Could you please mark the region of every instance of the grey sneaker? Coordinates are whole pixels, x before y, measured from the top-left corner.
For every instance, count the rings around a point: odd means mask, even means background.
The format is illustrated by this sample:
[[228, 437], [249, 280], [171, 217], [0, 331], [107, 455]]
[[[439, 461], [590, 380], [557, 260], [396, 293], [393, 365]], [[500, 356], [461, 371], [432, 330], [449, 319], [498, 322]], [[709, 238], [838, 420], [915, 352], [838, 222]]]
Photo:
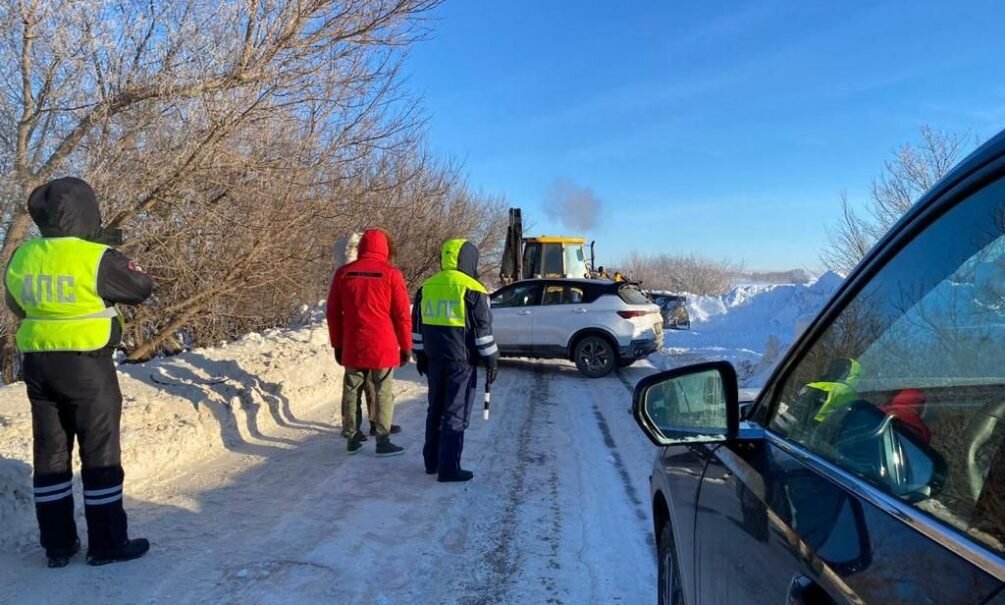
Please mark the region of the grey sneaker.
[[376, 456], [381, 457], [386, 457], [400, 455], [404, 453], [405, 449], [392, 443], [388, 438], [378, 441], [376, 448]]

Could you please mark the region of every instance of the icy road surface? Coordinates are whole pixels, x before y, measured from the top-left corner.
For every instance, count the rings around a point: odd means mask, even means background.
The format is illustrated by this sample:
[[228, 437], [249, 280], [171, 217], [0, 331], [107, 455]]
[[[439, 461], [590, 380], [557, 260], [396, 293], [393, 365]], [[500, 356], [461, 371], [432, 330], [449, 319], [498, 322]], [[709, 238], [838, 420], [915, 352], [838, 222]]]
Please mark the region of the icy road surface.
[[628, 412], [630, 398], [627, 386], [648, 371], [636, 368], [598, 381], [582, 378], [569, 363], [504, 362], [494, 393], [491, 421], [482, 421], [480, 394], [467, 436], [464, 464], [477, 474], [472, 483], [443, 485], [423, 473], [421, 452], [426, 390], [411, 367], [400, 374], [396, 422], [404, 427], [396, 442], [408, 448], [404, 457], [374, 458], [372, 438], [360, 454], [347, 457], [344, 442], [330, 422], [336, 411], [337, 395], [324, 418], [297, 418], [296, 427], [228, 452], [206, 464], [139, 492], [126, 487], [132, 534], [150, 538], [153, 551], [141, 561], [90, 569], [79, 556], [64, 570], [46, 570], [41, 551], [0, 554], [0, 603], [270, 604], [319, 603], [394, 605], [477, 604], [635, 604], [655, 601], [656, 572], [648, 498], [648, 477], [655, 450], [643, 437]]

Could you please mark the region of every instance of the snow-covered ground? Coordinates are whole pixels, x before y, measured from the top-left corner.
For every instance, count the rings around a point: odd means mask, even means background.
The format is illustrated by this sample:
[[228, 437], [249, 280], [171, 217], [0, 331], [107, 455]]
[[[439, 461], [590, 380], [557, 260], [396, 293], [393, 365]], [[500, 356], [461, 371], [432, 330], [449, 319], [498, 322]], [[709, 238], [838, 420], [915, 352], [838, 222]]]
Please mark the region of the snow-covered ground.
[[799, 334], [817, 314], [838, 289], [843, 281], [836, 273], [826, 273], [814, 282], [804, 285], [740, 285], [721, 297], [688, 296], [688, 309], [691, 320], [691, 331], [667, 330], [664, 349], [649, 359], [656, 367], [667, 369], [707, 360], [729, 360], [737, 369], [742, 386], [754, 388], [762, 386], [783, 354]]
[[332, 361], [325, 328], [316, 309], [304, 309], [304, 327], [249, 336], [237, 343], [119, 369], [125, 398], [123, 440], [127, 506], [133, 535], [151, 538], [154, 550], [139, 562], [89, 569], [79, 559], [63, 570], [47, 570], [35, 537], [30, 481], [30, 410], [21, 384], [0, 391], [0, 603], [344, 603], [377, 604], [640, 603], [654, 600], [656, 576], [647, 480], [655, 452], [627, 412], [633, 383], [657, 369], [708, 358], [728, 358], [739, 365], [748, 385], [763, 376], [774, 338], [779, 350], [792, 341], [800, 321], [816, 312], [841, 281], [827, 276], [812, 286], [744, 286], [719, 299], [692, 298], [693, 331], [668, 333], [667, 352], [601, 380], [584, 379], [568, 362], [505, 361], [493, 393], [493, 413], [488, 423], [475, 414], [466, 440], [465, 465], [477, 473], [473, 483], [443, 486], [424, 474], [420, 455], [427, 389], [411, 367], [399, 372], [396, 421], [404, 427], [396, 441], [407, 448], [406, 456], [384, 459], [373, 457], [373, 439], [359, 456], [346, 456], [337, 413], [341, 372]]
[[[648, 506], [648, 476], [654, 453], [627, 412], [630, 379], [585, 380], [570, 363], [504, 362], [495, 388], [490, 422], [475, 414], [466, 441], [465, 465], [477, 473], [472, 483], [445, 485], [424, 474], [420, 456], [426, 388], [411, 367], [400, 372], [396, 421], [404, 427], [398, 442], [408, 448], [404, 457], [377, 459], [370, 439], [361, 455], [347, 457], [337, 421], [338, 377], [321, 325], [249, 338], [225, 348], [193, 352], [172, 359], [124, 368], [126, 501], [132, 534], [152, 539], [152, 553], [137, 562], [90, 569], [79, 559], [63, 570], [48, 570], [36, 541], [30, 495], [30, 422], [22, 384], [0, 390], [2, 445], [0, 579], [0, 603], [364, 603], [368, 604], [635, 603], [652, 601], [656, 574]], [[652, 369], [633, 370], [636, 379]]]
[[[249, 335], [238, 342], [211, 349], [197, 350], [146, 364], [119, 366], [124, 399], [122, 431], [123, 458], [129, 486], [156, 484], [223, 452], [233, 451], [259, 458], [269, 455], [275, 448], [292, 447], [296, 443], [274, 434], [281, 428], [329, 429], [331, 424], [302, 420], [323, 408], [330, 412], [330, 402], [339, 385], [342, 373], [332, 360], [325, 326], [318, 323], [302, 328]], [[31, 497], [30, 470], [32, 436], [30, 408], [22, 383], [0, 389], [0, 549], [33, 543], [36, 531]]]

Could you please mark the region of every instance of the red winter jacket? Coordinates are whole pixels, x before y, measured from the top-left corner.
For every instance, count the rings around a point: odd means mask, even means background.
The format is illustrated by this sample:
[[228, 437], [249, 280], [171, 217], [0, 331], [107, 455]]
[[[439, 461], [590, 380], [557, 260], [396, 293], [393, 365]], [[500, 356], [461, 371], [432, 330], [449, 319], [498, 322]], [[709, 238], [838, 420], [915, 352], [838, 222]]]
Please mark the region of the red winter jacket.
[[926, 396], [924, 392], [916, 389], [904, 389], [897, 394], [888, 405], [882, 406], [881, 410], [888, 415], [898, 419], [908, 427], [913, 430], [923, 443], [928, 444], [931, 440], [931, 432], [922, 418], [922, 414], [925, 410], [926, 402]]
[[342, 351], [342, 364], [348, 368], [366, 370], [396, 368], [400, 363], [400, 352], [412, 350], [410, 304], [402, 274], [388, 263], [390, 246], [386, 233], [379, 230], [367, 230], [360, 241], [358, 260], [344, 266], [337, 271], [331, 285], [327, 306], [327, 316], [331, 346]]

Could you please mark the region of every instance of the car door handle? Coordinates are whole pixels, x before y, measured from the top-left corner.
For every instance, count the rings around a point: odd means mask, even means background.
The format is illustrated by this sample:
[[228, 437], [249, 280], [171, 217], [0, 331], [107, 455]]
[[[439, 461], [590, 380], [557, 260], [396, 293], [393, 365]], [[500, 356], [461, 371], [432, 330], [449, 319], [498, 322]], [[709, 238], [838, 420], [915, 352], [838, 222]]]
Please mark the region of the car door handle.
[[577, 308], [572, 310], [575, 313], [587, 313], [588, 311], [587, 309], [583, 308]]
[[801, 574], [797, 574], [791, 581], [787, 603], [787, 605], [836, 605], [833, 599], [814, 581], [810, 578]]
[[530, 311], [525, 310], [523, 311], [519, 311], [518, 314], [522, 316], [529, 316], [533, 313]]

